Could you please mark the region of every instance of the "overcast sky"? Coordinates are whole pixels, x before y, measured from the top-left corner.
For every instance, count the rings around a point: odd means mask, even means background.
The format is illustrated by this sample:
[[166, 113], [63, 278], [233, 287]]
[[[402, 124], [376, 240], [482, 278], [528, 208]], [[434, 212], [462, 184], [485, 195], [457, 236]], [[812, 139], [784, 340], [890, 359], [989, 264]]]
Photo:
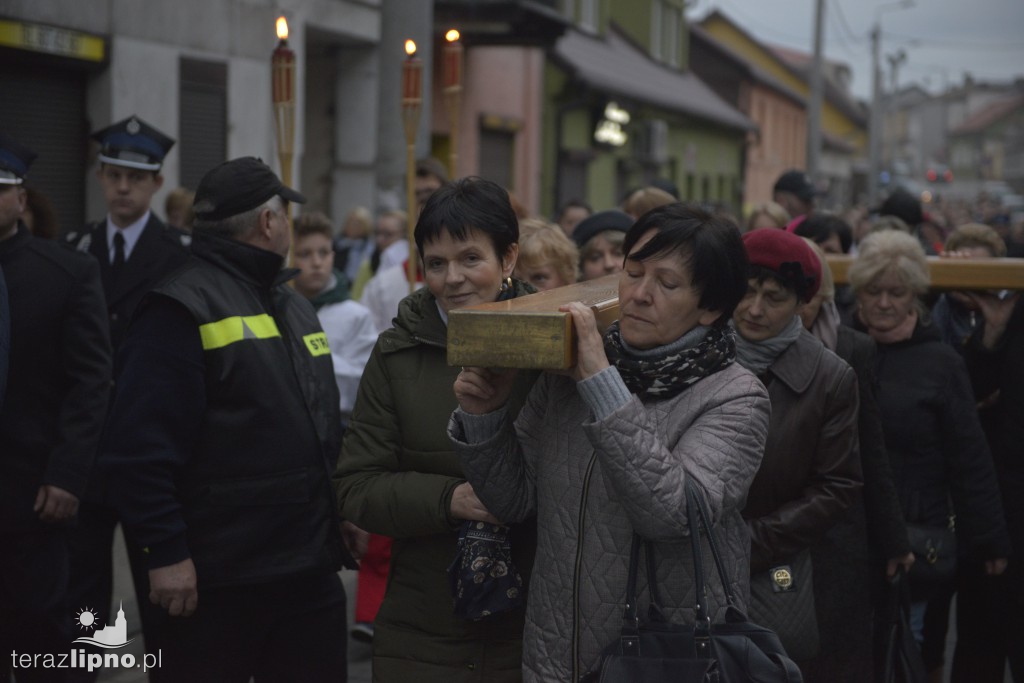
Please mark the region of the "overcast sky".
[[[916, 83], [936, 93], [946, 84], [961, 84], [967, 71], [977, 80], [1005, 82], [1024, 75], [1024, 0], [916, 0], [909, 9], [892, 0], [825, 0], [825, 53], [828, 58], [849, 64], [853, 73], [852, 89], [856, 96], [867, 99], [871, 91], [871, 62], [870, 31], [877, 17], [882, 27], [881, 54], [887, 88], [889, 84], [889, 66], [885, 56], [903, 49], [908, 57], [897, 73], [900, 86]], [[814, 0], [690, 0], [692, 6], [687, 15], [692, 21], [701, 19], [713, 9], [719, 9], [762, 42], [813, 52]]]

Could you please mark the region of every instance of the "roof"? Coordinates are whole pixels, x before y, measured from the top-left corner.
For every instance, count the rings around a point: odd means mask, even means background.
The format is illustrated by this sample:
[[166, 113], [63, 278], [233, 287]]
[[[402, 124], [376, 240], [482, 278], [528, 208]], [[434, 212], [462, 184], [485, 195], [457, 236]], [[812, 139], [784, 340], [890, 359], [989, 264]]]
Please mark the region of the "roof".
[[572, 28], [555, 44], [554, 57], [578, 79], [593, 88], [612, 95], [645, 103], [681, 113], [730, 128], [746, 131], [757, 129], [756, 124], [717, 95], [694, 74], [658, 63], [641, 49], [632, 43], [613, 26], [604, 38], [588, 35]]
[[754, 63], [748, 60], [727, 45], [720, 41], [703, 28], [691, 23], [689, 30], [692, 36], [720, 54], [727, 59], [737, 65], [753, 80], [784, 95], [802, 106], [806, 106], [807, 102], [805, 97], [801, 95]]
[[[862, 125], [866, 124], [865, 112], [861, 106], [849, 92], [844, 85], [829, 77], [827, 70], [824, 77], [825, 98], [855, 122]], [[795, 70], [801, 79], [810, 84], [811, 74], [814, 58], [813, 54], [787, 47], [776, 45], [764, 45], [768, 50]], [[849, 66], [842, 62], [823, 58], [823, 64], [834, 70], [843, 70], [849, 75]]]
[[[758, 46], [769, 56], [785, 69], [804, 83], [808, 82], [807, 64], [802, 65], [788, 60], [789, 53], [801, 54], [789, 49], [784, 50], [785, 55], [776, 50], [774, 46], [767, 45], [758, 39], [719, 9], [713, 9], [698, 23], [703, 27], [717, 19], [732, 27], [751, 43]], [[825, 78], [825, 90], [824, 97], [826, 101], [838, 109], [854, 123], [859, 126], [867, 126], [867, 117], [863, 107], [829, 80]]]
[[951, 132], [951, 134], [966, 134], [979, 132], [999, 121], [1020, 108], [1024, 108], [1024, 93], [994, 102], [984, 107], [970, 116]]

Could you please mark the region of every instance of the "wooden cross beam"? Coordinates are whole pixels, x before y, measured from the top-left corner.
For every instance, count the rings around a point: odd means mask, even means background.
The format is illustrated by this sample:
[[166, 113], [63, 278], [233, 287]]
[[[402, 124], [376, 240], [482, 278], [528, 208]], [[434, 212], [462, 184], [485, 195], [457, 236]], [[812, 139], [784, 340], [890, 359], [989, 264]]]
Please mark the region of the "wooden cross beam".
[[[1016, 258], [981, 259], [960, 259], [933, 257], [928, 257], [928, 261], [932, 288], [944, 290], [1024, 290], [1024, 259]], [[848, 284], [848, 270], [855, 258], [850, 256], [827, 255], [827, 260], [836, 284]]]
[[575, 338], [571, 316], [558, 310], [560, 305], [579, 300], [592, 308], [602, 330], [618, 319], [618, 275], [616, 274], [523, 297], [450, 311], [448, 325], [448, 365], [517, 368], [565, 369], [575, 365]]
[[[582, 301], [594, 310], [602, 330], [618, 318], [618, 274], [506, 301], [490, 303], [449, 312], [448, 330], [448, 361], [449, 365], [517, 368], [566, 369], [575, 365], [575, 339], [570, 315], [559, 311], [559, 306], [572, 301]], [[970, 290], [1024, 290], [1024, 259], [944, 259], [928, 257], [933, 289]], [[851, 257], [829, 255], [828, 260], [836, 284], [847, 284]]]

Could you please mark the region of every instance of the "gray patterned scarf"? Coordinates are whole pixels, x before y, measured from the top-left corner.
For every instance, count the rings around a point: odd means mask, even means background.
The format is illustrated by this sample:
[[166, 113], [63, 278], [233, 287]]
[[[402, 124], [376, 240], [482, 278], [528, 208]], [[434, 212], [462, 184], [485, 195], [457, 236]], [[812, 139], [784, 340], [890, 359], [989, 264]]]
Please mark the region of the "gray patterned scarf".
[[672, 398], [699, 380], [724, 368], [734, 361], [736, 344], [734, 332], [726, 327], [696, 327], [674, 343], [646, 351], [633, 350], [622, 340], [618, 320], [609, 327], [604, 336], [604, 346], [609, 362], [616, 367], [628, 389], [642, 399], [665, 399]]

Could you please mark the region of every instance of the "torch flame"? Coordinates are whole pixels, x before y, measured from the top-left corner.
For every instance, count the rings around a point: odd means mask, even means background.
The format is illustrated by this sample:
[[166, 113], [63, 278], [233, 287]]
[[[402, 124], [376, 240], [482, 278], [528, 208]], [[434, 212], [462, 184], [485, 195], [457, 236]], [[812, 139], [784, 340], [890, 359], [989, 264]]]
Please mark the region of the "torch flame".
[[410, 39], [405, 41], [405, 50], [408, 56], [413, 56], [417, 50], [415, 42]]
[[279, 16], [276, 21], [276, 29], [277, 35], [280, 40], [287, 40], [289, 32], [286, 18], [283, 16]]
[[451, 29], [446, 32], [445, 37], [448, 42], [457, 42], [460, 38], [460, 34], [458, 30], [454, 29]]

